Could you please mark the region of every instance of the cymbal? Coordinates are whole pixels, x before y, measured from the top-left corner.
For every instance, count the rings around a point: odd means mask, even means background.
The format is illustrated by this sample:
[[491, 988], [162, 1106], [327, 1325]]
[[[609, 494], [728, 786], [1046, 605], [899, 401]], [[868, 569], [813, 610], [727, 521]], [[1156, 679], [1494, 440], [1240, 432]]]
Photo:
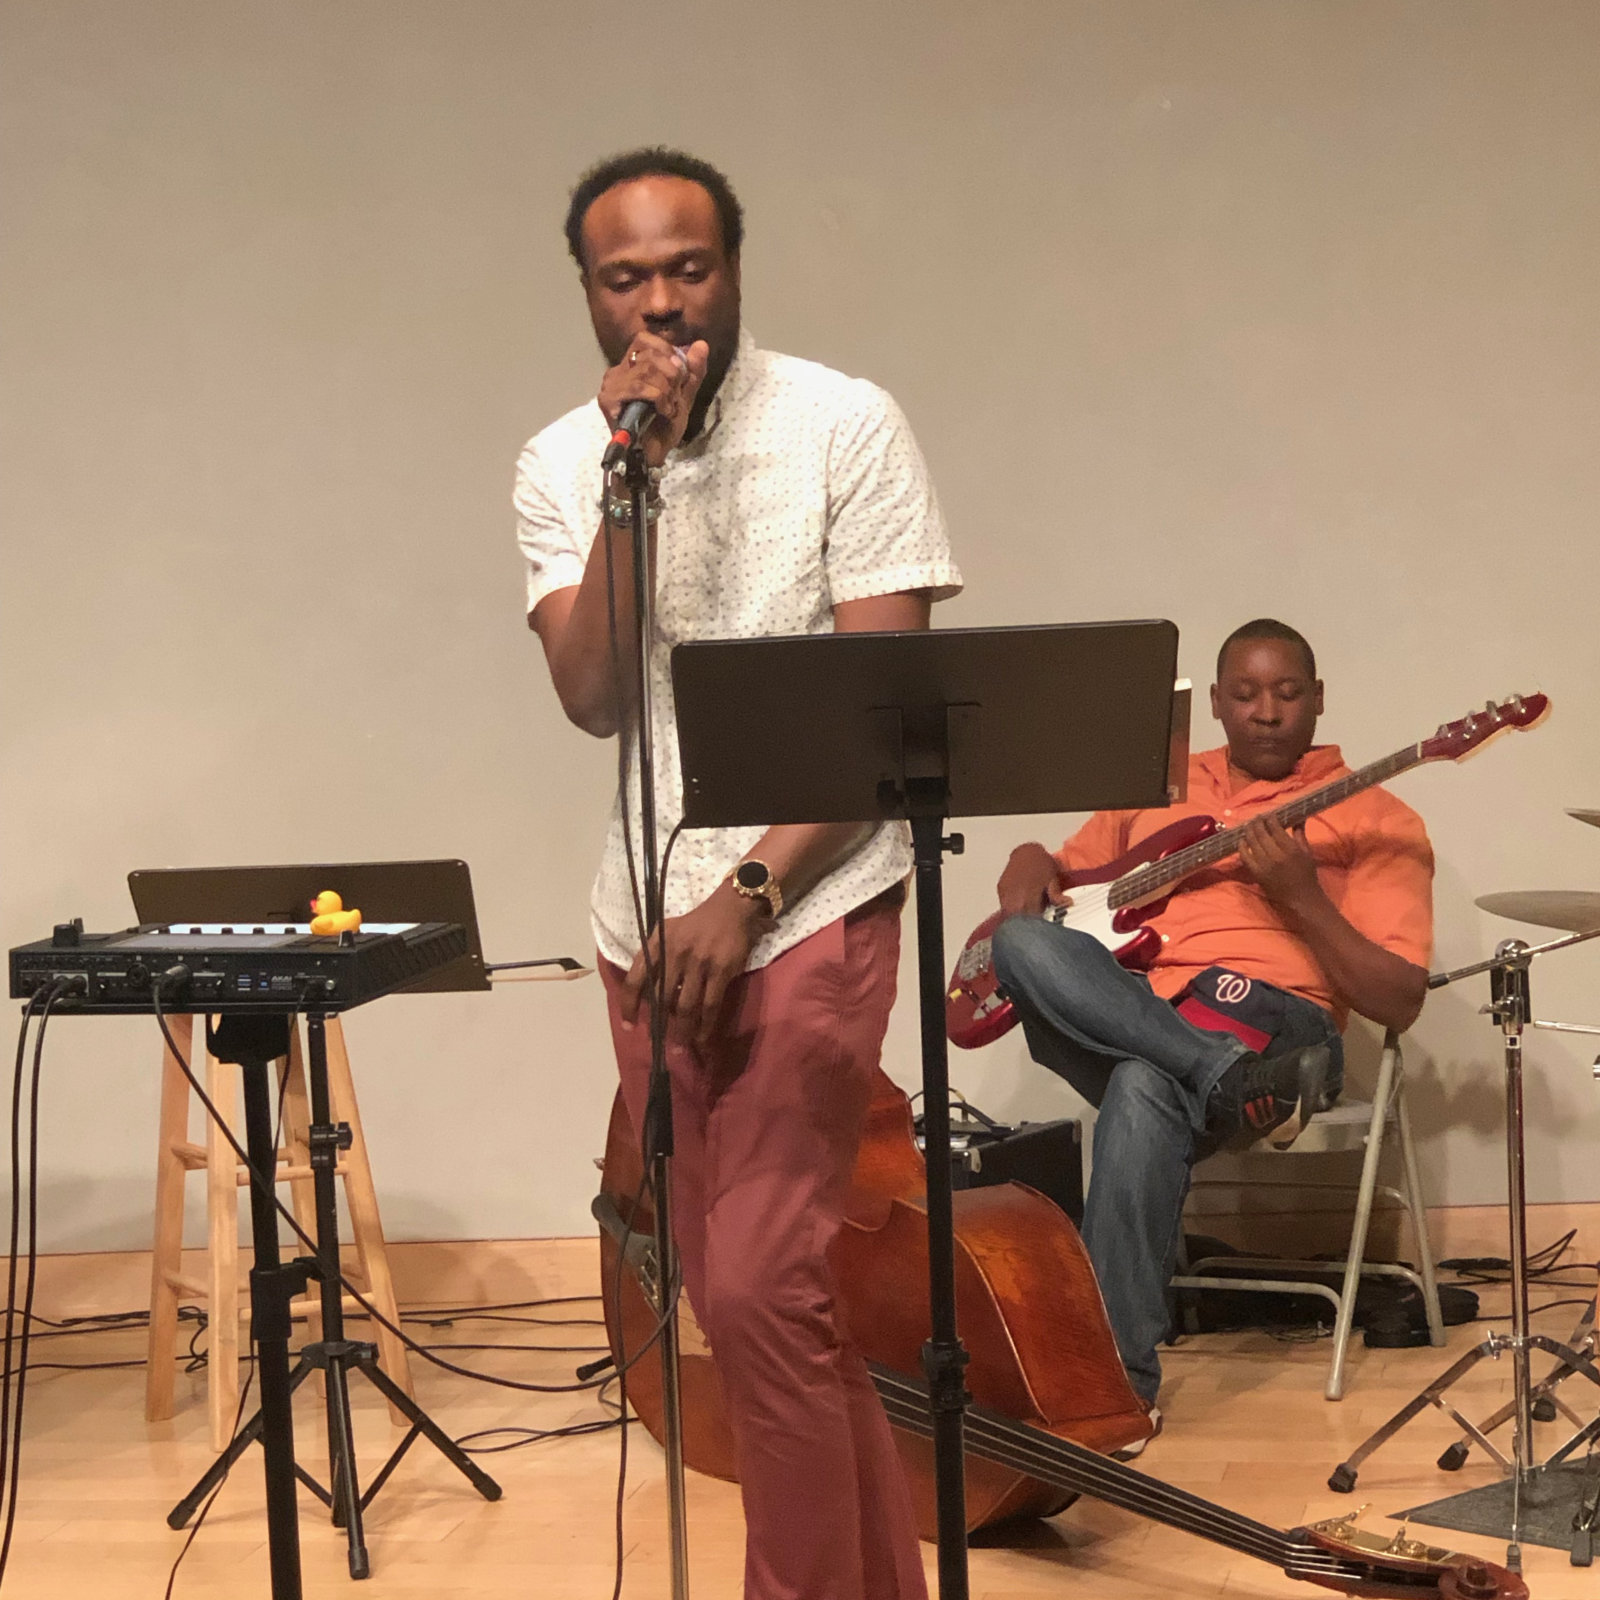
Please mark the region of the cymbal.
[[1569, 809], [1567, 814], [1575, 819], [1600, 828], [1600, 810]]
[[1480, 896], [1474, 901], [1478, 907], [1494, 914], [1525, 923], [1582, 933], [1600, 929], [1600, 892], [1552, 890], [1548, 891], [1508, 892]]

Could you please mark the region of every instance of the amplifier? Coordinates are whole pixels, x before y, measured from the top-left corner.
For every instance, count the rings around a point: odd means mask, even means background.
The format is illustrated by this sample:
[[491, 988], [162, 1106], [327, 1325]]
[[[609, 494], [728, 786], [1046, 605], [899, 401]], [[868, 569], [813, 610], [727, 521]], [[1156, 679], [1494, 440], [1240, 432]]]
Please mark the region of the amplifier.
[[460, 924], [439, 922], [373, 923], [335, 937], [312, 935], [307, 925], [148, 924], [114, 933], [85, 933], [80, 921], [58, 925], [51, 939], [16, 947], [10, 951], [10, 992], [13, 999], [28, 999], [61, 978], [79, 977], [81, 992], [62, 997], [54, 1006], [57, 1013], [138, 1013], [152, 1010], [152, 984], [164, 973], [161, 1006], [175, 1012], [235, 1013], [298, 1010], [343, 1011], [398, 988], [467, 953], [469, 936]]
[[[1010, 1126], [995, 1121], [963, 1101], [952, 1105], [950, 1153], [953, 1189], [977, 1188], [1018, 1180], [1053, 1200], [1076, 1226], [1081, 1226], [1084, 1205], [1082, 1126], [1075, 1118]], [[923, 1118], [914, 1119], [918, 1146], [923, 1147]]]

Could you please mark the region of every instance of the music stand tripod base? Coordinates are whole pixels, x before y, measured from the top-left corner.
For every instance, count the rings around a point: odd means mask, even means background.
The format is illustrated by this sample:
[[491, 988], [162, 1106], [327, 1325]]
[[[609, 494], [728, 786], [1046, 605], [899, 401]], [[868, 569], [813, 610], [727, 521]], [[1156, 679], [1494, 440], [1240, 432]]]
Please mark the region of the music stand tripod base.
[[[301, 1594], [295, 1481], [301, 1482], [331, 1510], [333, 1523], [347, 1532], [349, 1576], [366, 1579], [371, 1569], [362, 1523], [363, 1513], [419, 1435], [435, 1446], [487, 1500], [498, 1500], [504, 1491], [379, 1367], [374, 1344], [344, 1338], [343, 1285], [340, 1274], [335, 1166], [339, 1149], [349, 1146], [350, 1127], [331, 1122], [324, 1013], [307, 1012], [307, 1074], [312, 1118], [308, 1133], [315, 1199], [317, 1256], [279, 1263], [276, 1194], [251, 1177], [250, 1190], [255, 1263], [251, 1273], [251, 1333], [257, 1349], [263, 1405], [166, 1519], [171, 1528], [182, 1528], [253, 1442], [260, 1441], [267, 1456], [268, 1512], [273, 1600], [298, 1600]], [[229, 1015], [207, 1028], [207, 1044], [215, 1058], [243, 1066], [248, 1154], [255, 1173], [272, 1173], [276, 1163], [268, 1066], [286, 1051], [293, 1010], [261, 1017]], [[357, 1470], [348, 1382], [350, 1371], [362, 1373], [409, 1423], [408, 1430], [363, 1494]], [[292, 1394], [316, 1370], [324, 1372], [331, 1484], [324, 1489], [294, 1458]], [[318, 1279], [324, 1338], [301, 1349], [294, 1371], [289, 1370], [290, 1301]]]

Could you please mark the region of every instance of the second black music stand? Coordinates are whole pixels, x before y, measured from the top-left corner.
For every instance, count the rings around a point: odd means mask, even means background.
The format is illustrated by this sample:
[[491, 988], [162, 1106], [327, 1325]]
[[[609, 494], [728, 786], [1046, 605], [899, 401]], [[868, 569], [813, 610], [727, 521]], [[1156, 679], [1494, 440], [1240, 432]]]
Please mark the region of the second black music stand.
[[909, 819], [915, 864], [930, 1272], [930, 1337], [923, 1354], [933, 1416], [941, 1600], [964, 1600], [968, 1592], [963, 1454], [966, 1354], [958, 1338], [954, 1290], [942, 886], [942, 853], [962, 851], [961, 837], [943, 833], [949, 817], [1163, 806], [1171, 798], [1177, 628], [1168, 621], [899, 633], [857, 633], [682, 644], [673, 651], [672, 666], [687, 828]]

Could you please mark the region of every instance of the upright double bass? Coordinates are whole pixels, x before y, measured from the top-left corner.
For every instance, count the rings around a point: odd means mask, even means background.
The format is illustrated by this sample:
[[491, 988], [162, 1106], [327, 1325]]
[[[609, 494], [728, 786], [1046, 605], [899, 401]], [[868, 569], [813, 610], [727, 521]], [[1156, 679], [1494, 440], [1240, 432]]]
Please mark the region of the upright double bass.
[[[1152, 1425], [1127, 1380], [1084, 1247], [1070, 1221], [1051, 1201], [1024, 1185], [1011, 1183], [954, 1194], [957, 1303], [971, 1395], [965, 1435], [968, 1531], [1016, 1519], [1054, 1515], [1083, 1493], [1273, 1564], [1290, 1575], [1350, 1594], [1420, 1600], [1527, 1600], [1521, 1579], [1492, 1564], [1401, 1537], [1390, 1539], [1355, 1529], [1347, 1517], [1284, 1532], [1135, 1471], [1106, 1453], [1149, 1437]], [[925, 1386], [915, 1375], [928, 1331], [928, 1256], [923, 1165], [906, 1096], [880, 1073], [842, 1227], [831, 1256], [849, 1336], [866, 1356], [896, 1436], [925, 1539], [936, 1526], [931, 1423]], [[601, 1223], [603, 1300], [612, 1355], [620, 1368], [651, 1339], [661, 1316], [653, 1270], [653, 1218], [644, 1195], [638, 1143], [620, 1094], [613, 1105], [596, 1214]], [[685, 1461], [709, 1475], [737, 1479], [737, 1464], [712, 1351], [690, 1326], [682, 1340], [681, 1380]], [[627, 1368], [627, 1400], [653, 1435], [662, 1438], [660, 1368], [651, 1353]]]

